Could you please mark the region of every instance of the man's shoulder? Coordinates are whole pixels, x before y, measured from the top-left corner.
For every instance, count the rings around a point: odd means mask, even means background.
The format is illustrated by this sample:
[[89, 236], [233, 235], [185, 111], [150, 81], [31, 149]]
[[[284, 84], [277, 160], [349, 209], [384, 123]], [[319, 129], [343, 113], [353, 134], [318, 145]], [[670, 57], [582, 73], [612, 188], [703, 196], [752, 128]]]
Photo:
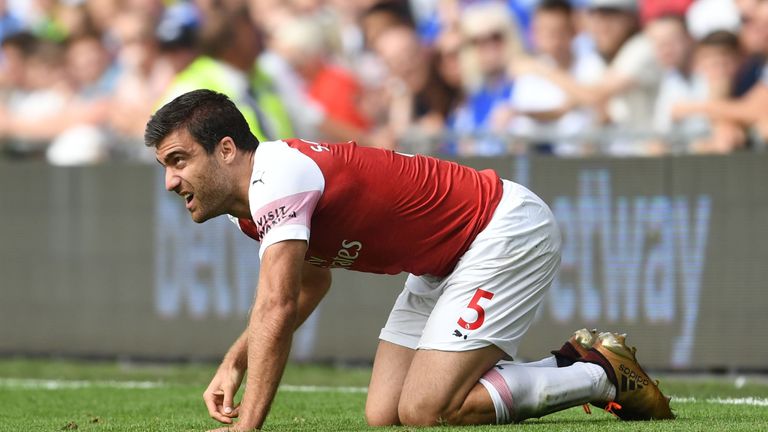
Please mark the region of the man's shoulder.
[[610, 65], [611, 68], [621, 68], [634, 67], [639, 68], [650, 63], [657, 67], [653, 46], [649, 38], [644, 33], [639, 33], [630, 37], [621, 47]]
[[309, 190], [323, 190], [324, 179], [320, 168], [316, 162], [307, 155], [312, 152], [298, 148], [310, 143], [300, 143], [295, 140], [278, 140], [260, 143], [254, 155], [254, 162], [250, 180], [250, 194], [262, 198], [275, 198], [297, 192]]
[[334, 144], [310, 141], [296, 138], [287, 138], [279, 140], [260, 142], [256, 153], [256, 163], [265, 164], [271, 164], [273, 159], [289, 159], [309, 157], [311, 159], [314, 154], [329, 152]]
[[640, 82], [658, 84], [662, 75], [662, 71], [656, 59], [652, 45], [648, 37], [641, 33], [633, 36], [623, 44], [618, 53], [611, 63], [609, 68], [612, 72], [620, 75], [629, 77]]

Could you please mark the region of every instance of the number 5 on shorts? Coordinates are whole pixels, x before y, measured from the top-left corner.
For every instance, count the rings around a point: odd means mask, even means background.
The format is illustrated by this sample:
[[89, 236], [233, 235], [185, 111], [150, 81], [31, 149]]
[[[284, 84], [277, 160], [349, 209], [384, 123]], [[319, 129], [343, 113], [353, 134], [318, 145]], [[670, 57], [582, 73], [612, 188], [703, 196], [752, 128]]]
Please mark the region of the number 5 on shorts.
[[476, 311], [477, 313], [477, 317], [475, 321], [470, 323], [466, 322], [463, 318], [459, 318], [458, 322], [459, 326], [467, 330], [476, 330], [483, 325], [485, 317], [485, 310], [479, 304], [480, 298], [485, 298], [489, 300], [493, 298], [494, 294], [478, 288], [467, 307]]

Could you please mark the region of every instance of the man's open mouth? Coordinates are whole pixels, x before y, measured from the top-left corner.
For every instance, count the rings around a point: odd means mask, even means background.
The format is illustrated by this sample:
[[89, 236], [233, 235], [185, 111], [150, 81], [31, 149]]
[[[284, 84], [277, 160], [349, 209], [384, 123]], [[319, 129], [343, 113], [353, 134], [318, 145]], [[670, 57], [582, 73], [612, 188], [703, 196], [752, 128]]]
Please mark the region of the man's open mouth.
[[187, 209], [188, 208], [190, 208], [190, 204], [191, 204], [194, 198], [194, 194], [192, 193], [186, 193], [181, 195], [185, 201]]

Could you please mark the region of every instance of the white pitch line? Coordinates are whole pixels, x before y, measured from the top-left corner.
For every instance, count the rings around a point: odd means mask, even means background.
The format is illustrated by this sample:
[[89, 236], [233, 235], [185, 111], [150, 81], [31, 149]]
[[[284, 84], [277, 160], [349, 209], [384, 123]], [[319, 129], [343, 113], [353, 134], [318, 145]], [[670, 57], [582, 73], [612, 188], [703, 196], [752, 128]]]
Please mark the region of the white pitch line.
[[699, 401], [694, 397], [685, 397], [671, 396], [672, 398], [670, 402], [673, 403], [694, 403]]
[[671, 403], [697, 403], [701, 402], [713, 404], [726, 405], [742, 405], [753, 406], [768, 407], [768, 398], [749, 397], [735, 398], [722, 398], [720, 397], [701, 399], [694, 397], [682, 397], [672, 396]]
[[281, 385], [279, 390], [290, 392], [317, 393], [323, 392], [344, 393], [367, 393], [367, 387], [358, 387], [344, 386], [340, 387], [328, 386], [307, 386], [303, 385], [299, 386], [295, 385]]
[[[152, 389], [168, 387], [167, 383], [148, 381], [83, 380], [32, 379], [14, 378], [0, 378], [0, 388], [11, 389], [34, 389], [51, 390], [97, 388], [124, 389]], [[738, 398], [726, 397], [700, 398], [688, 396], [672, 396], [671, 404], [680, 403], [703, 403], [725, 405], [768, 407], [768, 398], [752, 397], [742, 397]], [[364, 387], [342, 386], [338, 387], [330, 386], [286, 385], [281, 385], [279, 390], [287, 392], [312, 393], [367, 393], [368, 389]]]
[[149, 389], [163, 387], [166, 385], [160, 382], [144, 381], [125, 381], [79, 380], [38, 379], [0, 378], [0, 388], [21, 389], [39, 389], [52, 390], [71, 389], [94, 388], [131, 389]]
[[[168, 387], [167, 383], [148, 381], [125, 381], [103, 380], [74, 380], [7, 378], [0, 378], [0, 388], [17, 389], [35, 389], [50, 390], [96, 388], [129, 389], [148, 389]], [[367, 388], [363, 387], [341, 386], [340, 387], [328, 386], [288, 385], [281, 385], [280, 390], [288, 392], [318, 393], [323, 392], [350, 393], [367, 393]]]
[[745, 398], [715, 398], [707, 399], [707, 402], [728, 405], [748, 405], [755, 406], [768, 407], [768, 399], [764, 398], [747, 397]]

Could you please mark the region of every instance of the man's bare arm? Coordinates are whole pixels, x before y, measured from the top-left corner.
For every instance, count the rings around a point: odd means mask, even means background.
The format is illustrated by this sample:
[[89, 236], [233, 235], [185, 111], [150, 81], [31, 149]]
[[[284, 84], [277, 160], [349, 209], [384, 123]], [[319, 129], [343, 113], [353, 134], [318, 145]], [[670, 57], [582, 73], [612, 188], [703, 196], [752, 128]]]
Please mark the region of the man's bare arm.
[[[331, 274], [330, 270], [321, 268], [304, 263], [302, 268], [301, 289], [299, 297], [298, 314], [296, 328], [298, 328], [311, 314], [327, 293], [331, 285]], [[235, 367], [240, 367], [244, 370], [247, 365], [247, 347], [248, 329], [247, 327], [230, 348], [224, 357], [222, 364]]]
[[261, 427], [266, 417], [278, 387], [290, 350], [292, 335], [299, 322], [299, 302], [307, 242], [298, 240], [289, 240], [270, 245], [263, 255], [258, 290], [247, 331], [247, 345], [248, 383], [240, 408], [241, 419], [236, 428], [242, 430], [249, 430]]
[[531, 74], [538, 75], [555, 84], [563, 90], [574, 105], [581, 106], [590, 106], [603, 104], [613, 97], [633, 87], [636, 83], [631, 77], [612, 71], [607, 71], [603, 77], [598, 82], [591, 84], [581, 83], [566, 72], [532, 59], [524, 59], [513, 63], [510, 69], [512, 74]]
[[302, 270], [301, 290], [299, 298], [298, 320], [297, 318], [296, 328], [302, 325], [305, 321], [317, 307], [320, 302], [328, 292], [332, 281], [330, 269], [321, 268], [308, 264], [304, 262]]
[[747, 94], [737, 99], [732, 99], [697, 101], [682, 102], [675, 105], [672, 114], [675, 119], [679, 119], [693, 115], [699, 114], [707, 116], [711, 121], [723, 121], [737, 123], [742, 126], [750, 126], [767, 117], [765, 109], [768, 104], [768, 84], [757, 83]]
[[630, 89], [635, 83], [631, 78], [617, 73], [608, 72], [602, 77], [598, 83], [592, 84], [583, 84], [567, 74], [558, 70], [553, 70], [552, 81], [564, 89], [569, 96], [579, 105], [597, 105], [606, 103], [612, 98]]

